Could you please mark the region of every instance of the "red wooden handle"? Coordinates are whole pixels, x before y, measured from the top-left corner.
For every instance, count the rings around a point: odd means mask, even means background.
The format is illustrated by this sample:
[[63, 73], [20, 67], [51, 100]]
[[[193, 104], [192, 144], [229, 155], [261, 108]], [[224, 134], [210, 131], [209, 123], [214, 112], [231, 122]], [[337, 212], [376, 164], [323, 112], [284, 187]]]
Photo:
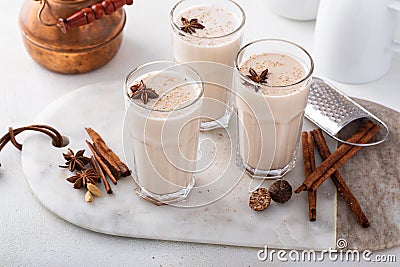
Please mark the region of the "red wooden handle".
[[105, 15], [109, 15], [113, 13], [119, 9], [126, 4], [131, 5], [133, 4], [133, 0], [105, 0], [100, 3], [93, 4], [92, 6], [84, 8], [78, 11], [67, 18], [59, 18], [57, 25], [60, 30], [65, 34], [69, 32], [73, 28], [92, 23], [95, 20], [101, 19]]

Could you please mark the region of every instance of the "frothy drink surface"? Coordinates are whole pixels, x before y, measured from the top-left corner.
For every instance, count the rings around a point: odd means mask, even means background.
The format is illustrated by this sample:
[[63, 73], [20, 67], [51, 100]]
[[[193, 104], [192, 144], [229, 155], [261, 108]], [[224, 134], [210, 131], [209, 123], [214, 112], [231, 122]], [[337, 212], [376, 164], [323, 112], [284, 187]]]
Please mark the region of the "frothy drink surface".
[[240, 69], [241, 72], [246, 75], [249, 74], [249, 69], [252, 68], [259, 74], [263, 71], [268, 68], [269, 72], [266, 83], [267, 87], [263, 91], [264, 94], [274, 96], [284, 95], [293, 93], [296, 91], [301, 89], [301, 87], [273, 88], [279, 86], [286, 86], [294, 84], [306, 76], [304, 65], [301, 65], [299, 61], [288, 55], [272, 53], [264, 53], [251, 56], [249, 59], [244, 62]]
[[[149, 100], [146, 106], [154, 110], [161, 111], [172, 111], [187, 106], [198, 98], [201, 93], [201, 89], [197, 82], [188, 82], [177, 74], [171, 71], [163, 71], [161, 72], [150, 72], [139, 77], [135, 82], [136, 84], [142, 81], [145, 83], [146, 87], [155, 90], [159, 94], [159, 98]], [[143, 105], [140, 99], [134, 99], [133, 101], [139, 105]]]
[[[194, 18], [198, 19], [198, 22], [205, 26], [204, 29], [198, 30], [191, 36], [210, 38], [224, 36], [234, 32], [239, 26], [240, 21], [238, 17], [234, 14], [224, 9], [214, 5], [203, 5], [201, 6], [195, 6], [185, 10], [180, 13], [175, 23], [178, 25], [182, 24], [180, 21], [183, 16], [189, 20]], [[215, 45], [232, 41], [228, 39], [224, 40], [206, 40], [192, 39], [188, 41], [195, 44], [204, 45]]]

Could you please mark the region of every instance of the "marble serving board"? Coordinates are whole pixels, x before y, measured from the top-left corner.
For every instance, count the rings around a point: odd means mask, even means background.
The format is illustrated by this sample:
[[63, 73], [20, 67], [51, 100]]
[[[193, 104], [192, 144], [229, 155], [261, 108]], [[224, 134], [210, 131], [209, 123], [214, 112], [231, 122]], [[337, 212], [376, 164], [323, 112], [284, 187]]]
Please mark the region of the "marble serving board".
[[[284, 204], [272, 203], [268, 209], [262, 212], [255, 212], [248, 207], [249, 191], [259, 186], [263, 181], [250, 179], [235, 163], [235, 151], [236, 147], [234, 123], [226, 130], [216, 130], [201, 134], [201, 153], [203, 160], [201, 164], [205, 170], [196, 176], [196, 184], [188, 199], [174, 206], [156, 206], [145, 201], [134, 193], [136, 186], [131, 176], [121, 179], [116, 186], [111, 184], [114, 194], [106, 194], [102, 185], [103, 196], [90, 203], [84, 201], [85, 190], [76, 190], [65, 179], [73, 174], [57, 166], [64, 163], [62, 155], [68, 147], [76, 151], [85, 148], [89, 156], [90, 152], [85, 143], [85, 139], [90, 139], [83, 128], [91, 127], [99, 132], [114, 151], [123, 156], [122, 137], [124, 106], [121, 82], [105, 82], [80, 88], [62, 97], [46, 107], [36, 119], [35, 123], [52, 125], [70, 140], [68, 146], [63, 148], [55, 148], [47, 136], [34, 132], [25, 139], [22, 154], [22, 165], [28, 183], [33, 193], [43, 205], [56, 215], [80, 227], [107, 234], [131, 237], [242, 246], [296, 249], [311, 249], [320, 250], [335, 247], [336, 235], [336, 191], [330, 180], [323, 184], [318, 191], [318, 218], [316, 222], [309, 222], [307, 194], [303, 193], [293, 196], [292, 200]], [[299, 149], [296, 168], [286, 178], [295, 189], [304, 179], [301, 151]], [[305, 119], [304, 128], [309, 130], [316, 127]], [[265, 181], [263, 186], [269, 187], [272, 181]], [[335, 143], [329, 139], [330, 148], [334, 147]]]

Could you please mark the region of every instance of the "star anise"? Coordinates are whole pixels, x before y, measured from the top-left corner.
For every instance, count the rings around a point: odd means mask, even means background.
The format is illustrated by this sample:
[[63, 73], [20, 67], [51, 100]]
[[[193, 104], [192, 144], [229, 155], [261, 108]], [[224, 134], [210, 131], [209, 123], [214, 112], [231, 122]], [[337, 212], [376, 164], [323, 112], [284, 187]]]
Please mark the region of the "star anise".
[[[265, 84], [268, 77], [268, 68], [261, 72], [261, 73], [259, 76], [257, 73], [253, 68], [249, 68], [249, 71], [250, 75], [247, 75], [247, 77], [256, 83], [263, 84]], [[259, 89], [259, 88], [257, 85], [255, 88], [256, 93]]]
[[149, 98], [157, 98], [160, 96], [152, 89], [147, 87], [143, 81], [142, 79], [141, 82], [130, 87], [132, 93], [131, 96], [132, 99], [138, 99], [140, 98], [144, 104], [147, 104]]
[[195, 33], [196, 31], [196, 29], [203, 29], [206, 27], [197, 21], [199, 20], [195, 18], [194, 18], [190, 20], [184, 17], [181, 18], [182, 25], [180, 29], [185, 32], [191, 34]]
[[89, 158], [85, 156], [84, 155], [85, 150], [79, 150], [75, 155], [74, 153], [69, 147], [67, 153], [63, 153], [63, 156], [66, 161], [64, 166], [58, 166], [64, 168], [68, 168], [72, 173], [74, 170], [78, 170], [78, 171], [86, 169], [86, 165], [90, 162], [90, 158]]
[[83, 185], [86, 188], [89, 183], [93, 184], [100, 179], [100, 176], [93, 168], [89, 168], [91, 169], [80, 171], [82, 172], [77, 172], [76, 175], [70, 177], [65, 180], [69, 181], [67, 182], [74, 183], [73, 187], [76, 189], [80, 189]]
[[251, 79], [253, 81], [257, 83], [265, 83], [267, 78], [268, 72], [268, 68], [263, 71], [262, 72], [259, 76], [256, 71], [252, 68], [251, 69], [250, 67], [249, 72], [251, 74], [246, 76]]

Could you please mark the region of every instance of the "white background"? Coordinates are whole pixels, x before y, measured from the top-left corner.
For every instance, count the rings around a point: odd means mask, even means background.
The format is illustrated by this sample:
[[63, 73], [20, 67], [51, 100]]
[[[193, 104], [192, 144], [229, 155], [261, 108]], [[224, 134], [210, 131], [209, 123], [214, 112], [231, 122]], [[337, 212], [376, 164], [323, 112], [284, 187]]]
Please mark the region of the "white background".
[[[237, 266], [266, 266], [267, 262], [258, 262], [257, 257], [258, 249], [187, 243], [135, 239], [110, 236], [96, 233], [77, 227], [57, 217], [45, 209], [31, 193], [23, 175], [21, 167], [20, 152], [9, 144], [0, 154], [1, 167], [0, 172], [0, 265], [4, 266], [84, 266], [97, 264], [101, 266], [123, 266], [132, 265], [141, 266], [214, 265]], [[0, 17], [1, 40], [0, 45], [0, 134], [6, 133], [8, 126], [17, 127], [30, 124], [41, 110], [48, 104], [72, 90], [82, 86], [103, 81], [120, 80], [122, 84], [126, 74], [137, 65], [155, 60], [172, 60], [169, 19], [169, 11], [176, 0], [137, 0], [133, 5], [126, 8], [128, 19], [122, 46], [116, 57], [108, 64], [102, 68], [87, 74], [70, 76], [53, 73], [37, 65], [29, 56], [23, 46], [17, 20], [22, 0], [12, 0], [3, 5]], [[247, 14], [244, 42], [267, 37], [278, 37], [288, 39], [298, 43], [312, 52], [314, 22], [297, 22], [284, 19], [272, 14], [263, 0], [238, 0]], [[363, 85], [349, 85], [336, 83], [338, 87], [349, 95], [374, 101], [400, 111], [400, 57], [396, 56], [389, 72], [378, 81]], [[376, 252], [382, 254], [395, 254], [400, 261], [400, 247]], [[333, 262], [325, 261], [329, 266]], [[318, 65], [315, 71], [318, 75]]]

